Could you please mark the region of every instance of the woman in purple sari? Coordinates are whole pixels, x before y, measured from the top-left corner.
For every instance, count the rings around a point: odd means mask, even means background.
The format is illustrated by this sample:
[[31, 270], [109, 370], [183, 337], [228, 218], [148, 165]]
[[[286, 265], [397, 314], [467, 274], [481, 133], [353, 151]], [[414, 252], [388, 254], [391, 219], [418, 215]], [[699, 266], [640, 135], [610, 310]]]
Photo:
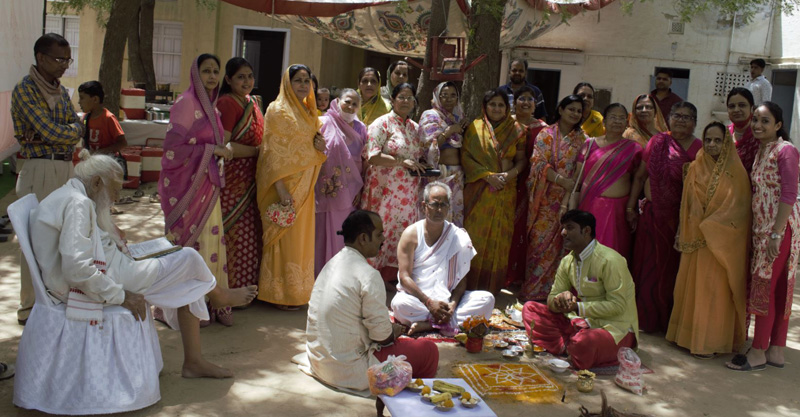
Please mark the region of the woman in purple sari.
[[322, 126], [320, 131], [325, 140], [327, 160], [323, 164], [316, 185], [315, 197], [316, 203], [315, 277], [329, 260], [344, 247], [343, 237], [335, 233], [341, 229], [343, 221], [355, 208], [358, 203], [363, 185], [362, 171], [363, 167], [361, 155], [367, 140], [367, 128], [356, 116], [361, 102], [360, 96], [355, 90], [348, 88], [342, 91], [339, 98], [331, 102], [325, 116], [320, 117]]
[[[220, 197], [220, 191], [224, 186], [224, 161], [232, 159], [233, 151], [224, 145], [224, 134], [219, 114], [215, 108], [220, 78], [220, 60], [211, 54], [202, 54], [192, 63], [190, 86], [175, 102], [170, 113], [170, 120], [165, 139], [158, 190], [165, 219], [165, 228], [168, 239], [178, 245], [195, 248], [201, 254], [217, 280], [217, 286], [228, 289], [227, 262]], [[212, 321], [216, 311], [215, 306], [210, 306]], [[229, 314], [230, 307], [223, 307], [221, 313]]]
[[[651, 139], [643, 155], [643, 162], [636, 173], [626, 211], [630, 222], [637, 221], [637, 237], [634, 249], [632, 273], [636, 289], [636, 302], [638, 310], [640, 329], [647, 332], [666, 331], [672, 310], [674, 288], [680, 261], [680, 253], [675, 248], [675, 238], [678, 227], [683, 186], [683, 166], [693, 161], [703, 142], [693, 135], [696, 125], [697, 109], [693, 104], [684, 101], [674, 105], [669, 118], [670, 131], [658, 134]], [[640, 201], [636, 210], [637, 197], [644, 188], [645, 199]]]
[[[628, 113], [626, 108], [621, 103], [614, 103], [606, 107], [603, 113], [603, 119], [606, 135], [588, 139], [578, 159], [578, 171], [583, 166], [580, 189], [580, 200], [579, 209], [593, 214], [596, 219], [596, 239], [602, 244], [610, 247], [626, 258], [630, 257], [631, 233], [635, 226], [627, 223], [626, 210], [629, 199], [633, 177], [641, 161], [642, 147], [633, 141], [624, 139], [622, 135], [626, 129]], [[638, 194], [633, 199], [638, 199]]]

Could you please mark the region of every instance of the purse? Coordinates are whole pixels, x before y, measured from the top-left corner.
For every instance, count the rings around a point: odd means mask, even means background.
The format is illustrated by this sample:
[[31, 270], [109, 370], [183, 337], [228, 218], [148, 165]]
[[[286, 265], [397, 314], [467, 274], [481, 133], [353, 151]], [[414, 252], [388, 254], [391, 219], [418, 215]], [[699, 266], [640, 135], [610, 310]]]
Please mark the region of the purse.
[[[585, 166], [585, 159], [579, 172], [572, 191], [569, 198], [568, 210], [572, 210], [577, 209], [581, 201], [580, 194], [577, 190], [578, 187], [581, 182], [582, 176]], [[586, 151], [584, 155], [589, 155], [594, 140], [590, 141]]]
[[277, 202], [268, 206], [264, 215], [265, 219], [272, 222], [281, 227], [286, 228], [290, 227], [296, 219], [295, 212], [293, 205], [285, 206]]

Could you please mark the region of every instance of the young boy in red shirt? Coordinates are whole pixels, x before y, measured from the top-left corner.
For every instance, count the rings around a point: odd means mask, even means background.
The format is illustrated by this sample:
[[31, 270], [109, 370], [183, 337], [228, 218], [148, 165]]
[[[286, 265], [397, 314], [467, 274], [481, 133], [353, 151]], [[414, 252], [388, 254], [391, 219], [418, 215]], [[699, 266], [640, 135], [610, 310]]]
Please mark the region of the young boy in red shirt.
[[80, 85], [78, 89], [79, 95], [79, 104], [82, 110], [86, 115], [84, 119], [86, 126], [84, 139], [84, 145], [93, 153], [115, 155], [128, 145], [122, 129], [116, 117], [103, 106], [104, 94], [102, 85], [97, 81], [89, 81]]

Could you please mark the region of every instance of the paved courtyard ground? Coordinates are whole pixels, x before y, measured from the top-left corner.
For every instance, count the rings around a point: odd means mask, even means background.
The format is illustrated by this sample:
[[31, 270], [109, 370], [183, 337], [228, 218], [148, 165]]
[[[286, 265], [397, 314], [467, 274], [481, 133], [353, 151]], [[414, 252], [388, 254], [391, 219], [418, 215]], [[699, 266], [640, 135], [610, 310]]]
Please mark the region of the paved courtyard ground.
[[[125, 414], [132, 416], [285, 416], [290, 417], [323, 416], [351, 416], [366, 417], [375, 415], [374, 399], [366, 399], [333, 391], [302, 373], [289, 360], [303, 350], [306, 310], [284, 312], [258, 302], [247, 309], [235, 311], [235, 325], [229, 329], [217, 324], [202, 330], [203, 349], [208, 359], [234, 370], [236, 378], [227, 380], [188, 380], [180, 377], [182, 354], [179, 334], [157, 323], [164, 359], [164, 369], [160, 380], [162, 400], [149, 408]], [[800, 417], [800, 298], [800, 285], [796, 288], [786, 356], [787, 366], [783, 369], [769, 368], [762, 372], [738, 373], [724, 369], [725, 357], [708, 360], [693, 359], [686, 351], [666, 342], [661, 334], [642, 334], [640, 355], [643, 362], [656, 372], [643, 377], [650, 390], [640, 397], [616, 387], [611, 376], [600, 377], [592, 394], [580, 394], [575, 388], [575, 376], [568, 373], [553, 377], [568, 388], [565, 403], [537, 405], [491, 399], [485, 401], [500, 416], [578, 417], [581, 404], [595, 412], [599, 412], [601, 388], [607, 393], [610, 403], [619, 410], [661, 416]], [[23, 328], [15, 322], [19, 287], [19, 249], [15, 238], [0, 245], [0, 361], [14, 362]], [[140, 203], [120, 207], [126, 212], [116, 217], [119, 225], [128, 232], [130, 241], [138, 241], [157, 236], [163, 232], [163, 219], [159, 204], [150, 204], [145, 196]], [[453, 363], [466, 361], [503, 362], [498, 351], [469, 355], [463, 348], [441, 343], [438, 377], [451, 377]], [[43, 413], [16, 408], [12, 403], [14, 380], [0, 381], [0, 416], [39, 416]], [[16, 198], [13, 191], [0, 201], [0, 214]], [[500, 297], [497, 306], [505, 306], [512, 298]], [[154, 184], [148, 184], [146, 191], [153, 192]]]

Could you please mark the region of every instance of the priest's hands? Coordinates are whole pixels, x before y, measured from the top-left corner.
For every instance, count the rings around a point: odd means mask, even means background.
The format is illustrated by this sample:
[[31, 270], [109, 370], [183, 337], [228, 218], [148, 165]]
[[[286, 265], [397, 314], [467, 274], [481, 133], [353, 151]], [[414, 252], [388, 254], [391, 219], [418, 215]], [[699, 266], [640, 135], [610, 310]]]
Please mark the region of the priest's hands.
[[435, 300], [429, 298], [425, 304], [431, 314], [433, 319], [436, 324], [444, 324], [449, 322], [455, 310], [455, 306], [450, 307], [452, 303], [448, 303], [443, 301]]
[[553, 300], [555, 307], [562, 313], [566, 313], [574, 311], [578, 311], [578, 305], [577, 307], [578, 299], [572, 292], [568, 291], [564, 291], [556, 296]]
[[121, 306], [131, 311], [137, 320], [142, 321], [146, 318], [147, 308], [143, 295], [130, 292], [125, 289], [125, 298]]

